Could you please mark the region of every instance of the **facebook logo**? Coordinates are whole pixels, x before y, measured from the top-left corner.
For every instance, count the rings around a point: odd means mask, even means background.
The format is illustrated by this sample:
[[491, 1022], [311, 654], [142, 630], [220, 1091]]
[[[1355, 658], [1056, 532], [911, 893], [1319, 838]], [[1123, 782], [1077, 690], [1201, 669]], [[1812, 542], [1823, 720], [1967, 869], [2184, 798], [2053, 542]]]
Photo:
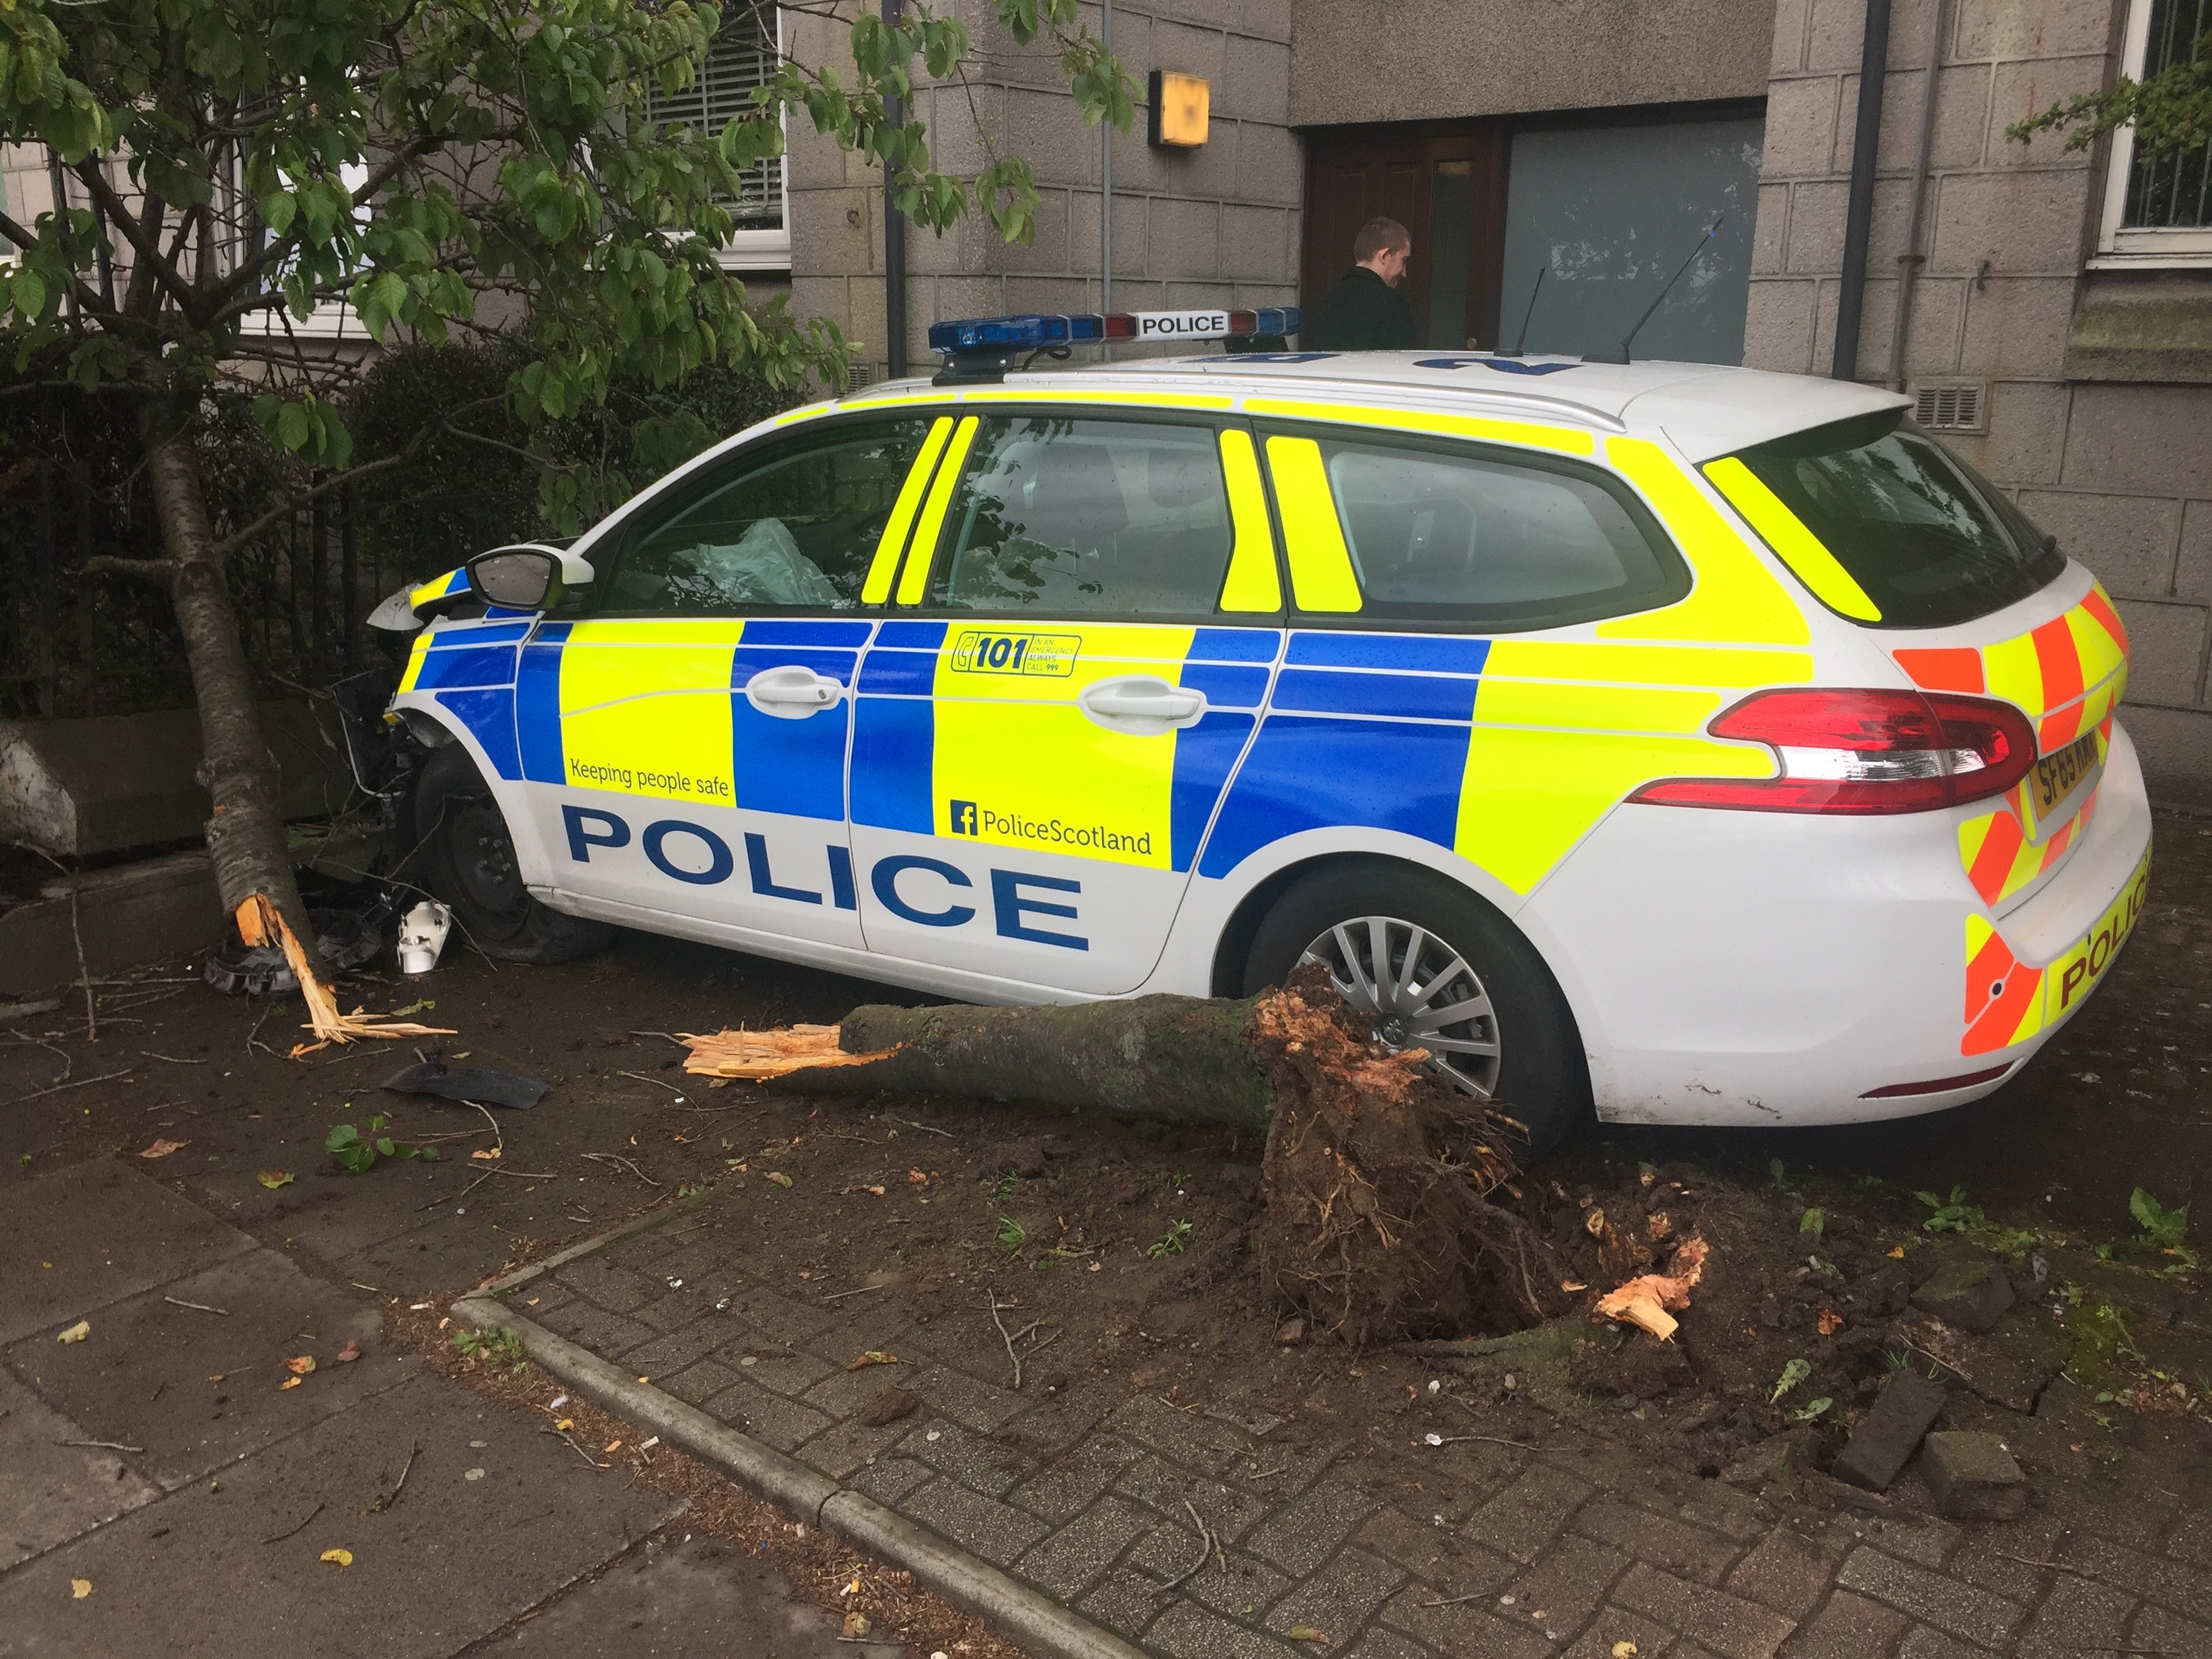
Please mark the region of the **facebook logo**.
[[954, 800], [950, 803], [951, 831], [957, 835], [973, 836], [979, 833], [979, 816], [976, 803], [971, 800]]

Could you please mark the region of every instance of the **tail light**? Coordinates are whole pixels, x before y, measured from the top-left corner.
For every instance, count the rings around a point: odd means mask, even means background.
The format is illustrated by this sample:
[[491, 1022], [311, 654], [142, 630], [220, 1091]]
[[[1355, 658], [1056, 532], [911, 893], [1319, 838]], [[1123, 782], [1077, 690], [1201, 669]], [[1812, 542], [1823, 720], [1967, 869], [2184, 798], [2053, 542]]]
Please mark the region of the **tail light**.
[[1638, 790], [1630, 799], [1652, 804], [1758, 811], [1855, 815], [1889, 814], [1936, 810], [2001, 794], [2023, 778], [2038, 757], [2035, 733], [2026, 716], [2010, 703], [1955, 695], [1893, 690], [1791, 689], [1758, 692], [1715, 717], [1707, 728], [1714, 737], [1765, 744], [1776, 752], [1780, 775], [1763, 780], [1686, 778], [1657, 781]]

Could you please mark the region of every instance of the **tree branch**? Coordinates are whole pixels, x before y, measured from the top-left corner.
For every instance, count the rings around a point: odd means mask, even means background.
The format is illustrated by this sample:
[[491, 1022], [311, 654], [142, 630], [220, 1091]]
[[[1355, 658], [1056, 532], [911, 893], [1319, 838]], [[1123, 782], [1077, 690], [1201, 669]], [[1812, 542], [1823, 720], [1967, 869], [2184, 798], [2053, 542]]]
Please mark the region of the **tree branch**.
[[88, 556], [80, 565], [64, 574], [71, 575], [127, 575], [165, 585], [173, 578], [178, 569], [177, 562], [172, 558], [137, 559], [103, 555]]
[[[94, 156], [88, 155], [73, 170], [146, 267], [149, 279], [167, 289], [181, 307], [192, 298], [191, 289], [161, 255], [156, 236], [148, 234], [144, 226], [132, 216]], [[149, 191], [146, 197], [149, 214], [161, 210], [160, 199]]]
[[421, 428], [405, 448], [395, 454], [333, 475], [331, 478], [276, 507], [225, 538], [214, 548], [213, 555], [218, 561], [295, 512], [325, 495], [375, 474], [398, 467], [411, 459], [428, 428]]

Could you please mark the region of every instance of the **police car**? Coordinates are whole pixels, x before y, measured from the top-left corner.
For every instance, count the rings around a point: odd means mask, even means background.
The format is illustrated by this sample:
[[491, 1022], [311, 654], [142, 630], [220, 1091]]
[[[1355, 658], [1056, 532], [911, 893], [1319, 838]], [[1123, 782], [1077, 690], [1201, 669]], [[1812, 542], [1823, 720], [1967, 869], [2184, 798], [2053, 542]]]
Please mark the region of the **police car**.
[[948, 369], [782, 414], [697, 457], [566, 548], [502, 548], [387, 603], [386, 621], [418, 629], [392, 708], [430, 748], [416, 802], [432, 880], [480, 949], [528, 961], [578, 954], [620, 923], [986, 1003], [1250, 992], [1318, 957], [1389, 1044], [1420, 1047], [1459, 1085], [1510, 1102], [1546, 1142], [1581, 1117], [1687, 1124], [1812, 1124], [1920, 1113], [1984, 1096], [2025, 1062], [2107, 974], [2143, 904], [2151, 823], [2135, 749], [2114, 715], [2127, 678], [2127, 635], [2106, 592], [1998, 491], [1905, 419], [1905, 399], [1868, 386], [1727, 368], [1447, 353], [1251, 351], [1010, 373], [1017, 356], [1098, 339], [1294, 333], [1295, 313], [992, 319], [933, 329]]

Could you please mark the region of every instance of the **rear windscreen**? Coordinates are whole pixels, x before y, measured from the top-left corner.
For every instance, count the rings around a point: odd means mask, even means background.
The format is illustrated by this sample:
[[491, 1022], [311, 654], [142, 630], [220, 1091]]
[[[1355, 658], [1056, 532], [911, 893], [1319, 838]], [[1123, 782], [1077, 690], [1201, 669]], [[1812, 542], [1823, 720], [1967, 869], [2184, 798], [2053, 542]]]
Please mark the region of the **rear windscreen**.
[[2061, 574], [2065, 558], [2018, 508], [1971, 467], [1894, 414], [1884, 414], [1820, 428], [1741, 451], [1736, 457], [1792, 513], [1858, 586], [1881, 614], [1875, 624], [1885, 628], [1936, 628], [1961, 623], [1996, 611], [2034, 592]]

